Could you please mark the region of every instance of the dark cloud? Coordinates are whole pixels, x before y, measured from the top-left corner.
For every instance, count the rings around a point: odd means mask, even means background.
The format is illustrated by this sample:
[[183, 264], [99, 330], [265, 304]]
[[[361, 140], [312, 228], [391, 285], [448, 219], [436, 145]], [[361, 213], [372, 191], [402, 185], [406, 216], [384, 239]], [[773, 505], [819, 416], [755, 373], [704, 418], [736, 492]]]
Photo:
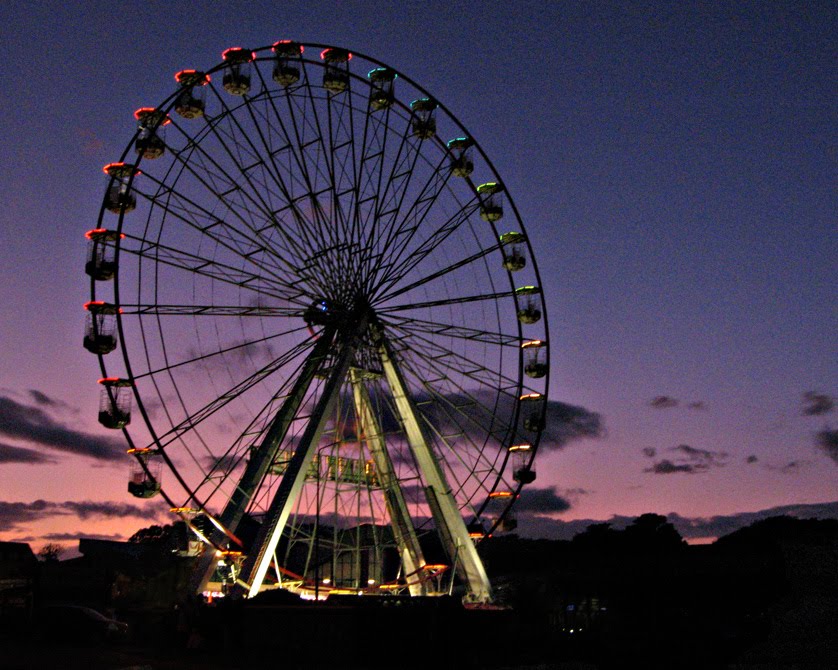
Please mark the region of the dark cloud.
[[[462, 394], [432, 395], [425, 393], [415, 394], [414, 399], [419, 410], [426, 422], [432, 425], [441, 433], [455, 434], [463, 431], [477, 440], [485, 440], [487, 430], [499, 439], [508, 436], [508, 428], [512, 421], [517, 400], [512, 396], [505, 394], [498, 395], [479, 391], [471, 395]], [[545, 410], [545, 427], [541, 435], [540, 450], [558, 450], [573, 441], [585, 438], [599, 438], [605, 435], [604, 423], [600, 414], [582, 407], [548, 399]], [[370, 389], [371, 403], [376, 409], [382, 431], [386, 433], [401, 432], [402, 428], [388, 393], [379, 388]], [[344, 416], [340, 431], [343, 438], [349, 440], [356, 439], [353, 402], [350, 394], [344, 393], [341, 398]], [[516, 440], [525, 441], [531, 439], [531, 433], [524, 431]]]
[[644, 469], [644, 472], [658, 474], [667, 474], [680, 473], [693, 474], [702, 470], [691, 464], [676, 464], [668, 459], [664, 459], [655, 463], [651, 467]]
[[147, 519], [156, 518], [158, 512], [153, 508], [136, 506], [132, 504], [112, 502], [76, 501], [53, 502], [39, 499], [29, 503], [0, 501], [0, 531], [6, 531], [16, 528], [21, 525], [51, 516], [66, 516], [71, 515], [83, 520], [96, 517], [109, 518], [122, 518], [133, 517]]
[[569, 498], [575, 498], [580, 496], [589, 495], [593, 493], [591, 490], [582, 488], [573, 488], [569, 489], [564, 489], [561, 494]]
[[702, 449], [693, 447], [684, 443], [675, 447], [671, 447], [666, 451], [673, 452], [676, 456], [674, 460], [668, 459], [663, 459], [655, 463], [650, 467], [645, 469], [644, 472], [656, 474], [673, 474], [677, 473], [692, 474], [706, 472], [712, 467], [722, 467], [726, 464], [728, 456], [727, 452]]
[[211, 471], [228, 473], [240, 466], [243, 466], [245, 462], [242, 456], [234, 455], [227, 455], [219, 457], [208, 456], [203, 459], [205, 467]]
[[[426, 398], [416, 397], [417, 404], [432, 423], [443, 430], [454, 429], [475, 430], [475, 438], [482, 439], [485, 435], [485, 430], [489, 429], [497, 434], [504, 434], [512, 420], [516, 402], [512, 396], [502, 395], [496, 399], [493, 394], [478, 392], [472, 398], [461, 395], [450, 395], [445, 397], [445, 403], [452, 405], [461, 413], [472, 421], [461, 421], [458, 427], [453, 426], [450, 412], [444, 411], [442, 402], [425, 403]], [[600, 414], [590, 411], [583, 407], [548, 399], [545, 410], [545, 427], [541, 435], [540, 449], [557, 451], [573, 441], [585, 438], [597, 438], [605, 435], [605, 428]], [[529, 440], [530, 434], [523, 434], [520, 439]]]
[[37, 465], [58, 463], [57, 461], [38, 451], [26, 448], [18, 447], [10, 445], [4, 443], [0, 443], [0, 464], [12, 464], [12, 463]]
[[838, 464], [838, 430], [828, 428], [820, 431], [816, 434], [816, 444], [821, 449], [834, 461]]
[[651, 399], [648, 404], [651, 407], [657, 409], [666, 409], [678, 406], [679, 402], [677, 399], [666, 395], [660, 395]]
[[47, 406], [53, 406], [57, 404], [55, 400], [54, 400], [42, 392], [34, 389], [30, 389], [29, 392], [30, 396], [34, 399], [37, 404]]
[[546, 409], [546, 427], [542, 435], [540, 446], [545, 449], [561, 449], [572, 441], [584, 438], [599, 438], [605, 435], [604, 423], [600, 414], [579, 406], [572, 405], [558, 401], [548, 401]]
[[728, 456], [727, 452], [719, 451], [712, 451], [693, 447], [685, 444], [682, 444], [670, 449], [683, 455], [693, 463], [698, 464], [714, 465], [719, 466], [723, 465]]
[[122, 441], [114, 438], [104, 437], [76, 430], [55, 420], [40, 406], [31, 406], [22, 404], [8, 396], [0, 396], [0, 434], [13, 438], [35, 443], [47, 448], [89, 457], [102, 461], [115, 461], [123, 459], [125, 447]]
[[756, 455], [749, 455], [746, 459], [746, 463], [751, 464], [757, 463], [759, 459]]
[[802, 519], [815, 518], [823, 519], [838, 518], [838, 501], [822, 503], [778, 506], [759, 511], [708, 517], [682, 517], [676, 514], [669, 514], [667, 518], [686, 539], [716, 537], [725, 535], [763, 519], [776, 516], [790, 516]]
[[702, 401], [693, 401], [688, 404], [686, 408], [693, 410], [706, 410], [706, 404]]
[[[687, 539], [703, 539], [720, 537], [765, 518], [785, 515], [803, 519], [813, 518], [826, 519], [838, 519], [838, 501], [833, 502], [784, 506], [765, 509], [760, 511], [708, 517], [683, 517], [674, 513], [667, 514], [667, 521], [673, 524], [681, 536]], [[607, 523], [617, 530], [625, 529], [635, 518], [616, 514], [607, 520], [581, 519], [566, 521], [545, 516], [520, 515], [517, 532], [521, 537], [569, 540], [586, 529], [589, 525]]]
[[800, 471], [800, 469], [809, 465], [809, 461], [792, 460], [781, 465], [765, 464], [764, 468], [771, 471], [779, 472], [785, 474], [794, 474]]
[[643, 455], [649, 458], [654, 458], [657, 454], [657, 450], [651, 447], [647, 447], [642, 449], [642, 451]]
[[792, 460], [779, 468], [780, 471], [787, 474], [799, 472], [800, 468], [808, 464], [804, 461]]
[[823, 415], [832, 411], [835, 405], [834, 399], [830, 395], [809, 391], [803, 394], [803, 400], [804, 406], [802, 411], [803, 415]]
[[546, 488], [526, 487], [521, 493], [515, 503], [514, 508], [517, 513], [532, 513], [538, 515], [547, 515], [551, 513], [559, 513], [567, 511], [571, 508], [571, 503], [563, 496], [558, 494], [554, 488]]

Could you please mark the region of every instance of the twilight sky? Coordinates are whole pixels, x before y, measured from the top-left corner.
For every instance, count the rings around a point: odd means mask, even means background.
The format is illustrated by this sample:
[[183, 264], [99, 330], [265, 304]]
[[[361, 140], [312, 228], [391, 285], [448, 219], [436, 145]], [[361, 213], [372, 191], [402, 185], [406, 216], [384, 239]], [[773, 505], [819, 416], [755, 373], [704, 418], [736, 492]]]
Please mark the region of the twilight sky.
[[344, 46], [379, 59], [421, 84], [454, 113], [487, 152], [510, 192], [536, 250], [550, 321], [551, 393], [555, 439], [538, 455], [538, 478], [518, 505], [522, 534], [565, 538], [594, 520], [623, 521], [647, 511], [668, 515], [689, 539], [710, 538], [771, 513], [838, 518], [838, 373], [836, 121], [838, 11], [833, 3], [713, 3], [353, 2], [254, 2], [5, 2], [0, 5], [2, 133], [6, 144], [0, 160], [0, 293], [0, 539], [75, 544], [78, 535], [128, 538], [137, 528], [170, 518], [125, 492], [130, 462], [118, 437], [96, 423], [98, 364], [82, 347], [83, 309], [90, 287], [83, 269], [87, 230], [94, 227], [106, 182], [100, 168], [118, 158], [134, 132], [133, 110], [158, 104], [172, 92], [176, 70], [210, 68], [227, 46], [261, 47], [286, 38]]

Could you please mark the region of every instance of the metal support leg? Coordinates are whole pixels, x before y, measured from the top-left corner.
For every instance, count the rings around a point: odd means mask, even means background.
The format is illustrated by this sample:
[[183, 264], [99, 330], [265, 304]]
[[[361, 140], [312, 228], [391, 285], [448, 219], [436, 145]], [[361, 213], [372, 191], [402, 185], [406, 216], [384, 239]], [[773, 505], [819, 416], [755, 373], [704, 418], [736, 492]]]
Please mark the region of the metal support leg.
[[409, 584], [409, 590], [412, 596], [426, 595], [426, 584], [416, 576], [417, 571], [425, 565], [424, 557], [401, 489], [385, 442], [383, 434], [372, 410], [368, 389], [357, 369], [351, 368], [350, 373], [356, 416], [360, 430], [360, 435], [367, 443], [375, 465], [377, 475], [384, 494], [387, 511], [390, 518], [395, 540], [402, 560], [403, 571], [406, 576], [415, 580]]
[[[276, 415], [264, 436], [261, 444], [253, 451], [237, 486], [219, 518], [220, 524], [231, 533], [235, 533], [237, 527], [248, 506], [255, 491], [271, 466], [293, 420], [299, 409], [313, 379], [327, 356], [335, 336], [335, 328], [325, 328], [305, 362], [301, 371], [290, 393]], [[211, 545], [206, 547], [193, 574], [191, 588], [193, 593], [200, 593], [205, 589], [218, 563], [218, 558]], [[227, 541], [222, 530], [215, 529], [213, 539], [218, 546]]]
[[375, 325], [374, 333], [384, 371], [410, 446], [426, 485], [426, 494], [435, 522], [452, 562], [456, 565], [468, 588], [467, 598], [471, 601], [484, 603], [492, 600], [491, 589], [487, 574], [468, 531], [444, 474], [431, 450], [420, 424], [417, 411], [391, 349], [379, 325]]
[[288, 464], [279, 486], [261, 526], [255, 542], [244, 564], [241, 579], [236, 588], [237, 593], [246, 587], [248, 598], [258, 594], [287, 521], [304, 484], [308, 466], [312, 460], [324, 428], [333, 411], [340, 387], [345, 379], [356, 349], [359, 336], [366, 326], [366, 319], [362, 319], [348, 336], [342, 337], [340, 354], [305, 429], [300, 443]]

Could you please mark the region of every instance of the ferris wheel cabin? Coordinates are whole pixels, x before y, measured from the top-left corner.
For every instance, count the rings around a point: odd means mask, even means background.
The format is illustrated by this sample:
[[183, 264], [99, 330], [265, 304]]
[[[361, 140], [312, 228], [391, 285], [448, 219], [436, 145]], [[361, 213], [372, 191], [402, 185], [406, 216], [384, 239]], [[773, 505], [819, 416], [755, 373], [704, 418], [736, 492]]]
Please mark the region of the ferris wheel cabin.
[[128, 492], [135, 497], [146, 499], [157, 495], [161, 489], [162, 464], [159, 453], [155, 450], [150, 448], [138, 449], [132, 448], [126, 452], [136, 457], [131, 470], [128, 485]]
[[503, 191], [502, 185], [494, 182], [488, 182], [477, 187], [477, 192], [481, 202], [480, 209], [480, 216], [484, 221], [493, 223], [501, 219], [503, 215], [502, 195]]
[[517, 311], [517, 316], [519, 321], [524, 324], [533, 324], [538, 322], [541, 318], [541, 311], [538, 307], [538, 302], [536, 298], [540, 293], [540, 288], [533, 286], [524, 286], [515, 290], [516, 296], [522, 298]]
[[517, 232], [508, 232], [500, 235], [499, 239], [502, 249], [504, 257], [503, 264], [504, 268], [511, 272], [516, 272], [522, 270], [526, 265], [526, 258], [522, 252], [522, 248], [526, 240], [525, 236], [521, 233]]
[[131, 183], [134, 177], [140, 173], [134, 165], [119, 162], [106, 165], [103, 170], [110, 179], [110, 183], [105, 195], [105, 206], [110, 212], [118, 214], [133, 211], [136, 206], [136, 198], [130, 191]]
[[144, 159], [151, 160], [161, 157], [165, 152], [165, 142], [162, 134], [163, 128], [171, 122], [170, 117], [162, 111], [151, 108], [145, 107], [136, 110], [134, 115], [138, 123], [138, 134], [135, 143], [135, 152]]
[[545, 376], [548, 370], [546, 359], [546, 342], [539, 340], [532, 340], [523, 343], [521, 346], [524, 353], [524, 370], [526, 375], [532, 378], [541, 378]]
[[321, 54], [321, 58], [325, 64], [323, 76], [323, 87], [328, 90], [331, 94], [338, 94], [346, 91], [349, 87], [349, 62], [352, 58], [352, 54], [346, 50], [338, 48], [326, 48]]
[[397, 75], [393, 70], [385, 67], [380, 67], [372, 70], [367, 74], [371, 85], [369, 102], [372, 110], [377, 111], [388, 108], [394, 103], [394, 86]]
[[85, 233], [85, 237], [89, 240], [85, 267], [85, 271], [94, 281], [107, 281], [113, 279], [117, 269], [115, 250], [115, 244], [118, 239], [124, 238], [124, 235], [112, 230], [102, 229], [94, 229]]
[[85, 349], [95, 354], [107, 354], [113, 351], [117, 345], [116, 322], [116, 314], [120, 311], [115, 305], [101, 301], [91, 301], [84, 305], [87, 315], [83, 345]]
[[243, 48], [235, 47], [226, 50], [221, 54], [225, 64], [224, 72], [222, 78], [222, 86], [230, 95], [240, 96], [244, 95], [250, 91], [251, 83], [250, 64], [256, 56], [251, 52]]
[[450, 157], [450, 167], [453, 175], [459, 177], [467, 177], [474, 171], [474, 164], [471, 149], [474, 143], [470, 138], [464, 137], [451, 139], [447, 144]]
[[410, 107], [413, 114], [411, 121], [411, 126], [413, 135], [421, 139], [431, 139], [436, 133], [436, 124], [435, 111], [438, 106], [436, 102], [429, 98], [420, 98], [410, 102]]
[[517, 481], [523, 484], [529, 484], [536, 480], [536, 473], [531, 466], [533, 457], [532, 450], [532, 446], [528, 443], [519, 443], [509, 447], [510, 455], [515, 459], [516, 464], [513, 469], [513, 478]]
[[175, 74], [175, 79], [182, 88], [175, 103], [174, 108], [177, 114], [186, 119], [194, 119], [203, 115], [206, 107], [206, 92], [203, 87], [211, 81], [208, 74], [194, 70], [183, 70]]
[[107, 428], [114, 429], [120, 429], [129, 424], [131, 419], [131, 408], [132, 400], [131, 389], [132, 383], [128, 379], [113, 377], [99, 379], [99, 384], [103, 386], [101, 391], [98, 418], [100, 424]]
[[543, 395], [539, 393], [529, 393], [521, 396], [520, 399], [524, 416], [523, 424], [525, 429], [531, 432], [538, 432], [544, 429], [545, 425], [545, 400]]
[[282, 40], [275, 43], [272, 48], [275, 55], [276, 61], [272, 73], [272, 77], [275, 82], [286, 88], [298, 82], [300, 78], [300, 59], [304, 51], [303, 45], [289, 40]]

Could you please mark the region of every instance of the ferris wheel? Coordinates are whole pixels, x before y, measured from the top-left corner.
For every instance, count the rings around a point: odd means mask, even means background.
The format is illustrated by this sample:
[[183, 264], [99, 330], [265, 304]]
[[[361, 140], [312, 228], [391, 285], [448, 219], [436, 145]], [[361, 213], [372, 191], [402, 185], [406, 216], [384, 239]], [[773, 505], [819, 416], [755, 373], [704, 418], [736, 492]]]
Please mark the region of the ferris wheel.
[[456, 582], [470, 602], [490, 602], [491, 588], [475, 544], [489, 535], [516, 527], [512, 507], [523, 486], [535, 480], [533, 461], [545, 423], [549, 354], [544, 300], [531, 244], [509, 193], [485, 153], [457, 119], [421, 86], [379, 61], [342, 48], [285, 41], [253, 50], [232, 47], [212, 69], [178, 71], [173, 93], [157, 106], [137, 109], [135, 132], [118, 161], [105, 165], [106, 187], [97, 227], [87, 233], [90, 288], [84, 346], [99, 357], [102, 374], [99, 422], [124, 432], [136, 462], [128, 492], [145, 499], [159, 494], [204, 543], [193, 587], [200, 592], [217, 579], [249, 597], [278, 586], [311, 598], [335, 593], [431, 595], [450, 592]]

